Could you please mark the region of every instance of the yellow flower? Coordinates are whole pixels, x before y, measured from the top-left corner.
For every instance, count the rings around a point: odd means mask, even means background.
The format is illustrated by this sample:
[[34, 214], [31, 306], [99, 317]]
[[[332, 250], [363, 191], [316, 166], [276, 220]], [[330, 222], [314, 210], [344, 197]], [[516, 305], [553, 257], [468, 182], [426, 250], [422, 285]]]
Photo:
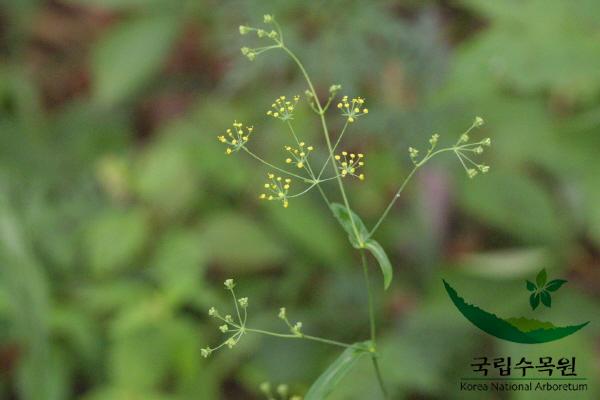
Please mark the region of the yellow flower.
[[286, 96], [279, 96], [271, 105], [272, 110], [268, 110], [266, 114], [280, 120], [284, 121], [293, 119], [293, 114], [296, 106], [300, 98], [297, 94], [290, 100], [286, 100]]
[[253, 126], [247, 126], [244, 128], [242, 123], [234, 121], [231, 128], [227, 129], [224, 135], [217, 136], [218, 141], [227, 145], [225, 153], [229, 155], [240, 150], [248, 141], [253, 130]]
[[341, 177], [345, 177], [349, 175], [357, 178], [360, 180], [364, 180], [365, 176], [363, 173], [357, 174], [358, 169], [364, 166], [364, 154], [360, 153], [357, 154], [344, 151], [339, 155], [335, 155], [334, 158], [337, 162]]
[[280, 176], [276, 176], [271, 173], [267, 174], [268, 182], [263, 185], [267, 193], [261, 193], [258, 198], [262, 200], [277, 201], [281, 201], [284, 208], [287, 208], [289, 204], [288, 197], [288, 193], [291, 186], [291, 179], [287, 178], [283, 178]]
[[283, 147], [286, 151], [290, 153], [291, 157], [286, 158], [285, 162], [288, 164], [294, 163], [298, 168], [304, 168], [307, 163], [308, 158], [310, 153], [314, 150], [314, 146], [306, 146], [306, 142], [300, 142], [298, 149], [287, 145]]
[[348, 117], [347, 122], [352, 123], [359, 117], [363, 115], [368, 114], [369, 110], [362, 107], [366, 101], [360, 97], [349, 99], [348, 96], [343, 96], [342, 101], [337, 104], [338, 109], [342, 109], [342, 115]]

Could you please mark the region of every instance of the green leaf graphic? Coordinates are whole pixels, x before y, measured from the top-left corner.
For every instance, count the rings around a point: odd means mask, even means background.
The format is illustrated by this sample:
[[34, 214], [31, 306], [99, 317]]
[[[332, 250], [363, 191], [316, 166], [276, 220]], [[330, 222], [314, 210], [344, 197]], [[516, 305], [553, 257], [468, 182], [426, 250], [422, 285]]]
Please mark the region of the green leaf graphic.
[[567, 282], [567, 280], [561, 279], [558, 279], [550, 281], [547, 285], [546, 285], [544, 289], [550, 292], [553, 292], [558, 290], [563, 284]]
[[532, 293], [530, 297], [530, 304], [533, 310], [535, 310], [538, 306], [540, 302], [540, 297], [539, 293]]
[[542, 291], [540, 295], [541, 297], [541, 301], [545, 306], [550, 307], [551, 307], [551, 295], [546, 291]]
[[535, 291], [537, 289], [536, 285], [532, 282], [528, 280], [526, 280], [526, 284], [527, 290], [531, 291]]
[[547, 273], [545, 269], [542, 269], [538, 274], [536, 278], [536, 282], [538, 287], [540, 288], [544, 287], [545, 284], [547, 280]]

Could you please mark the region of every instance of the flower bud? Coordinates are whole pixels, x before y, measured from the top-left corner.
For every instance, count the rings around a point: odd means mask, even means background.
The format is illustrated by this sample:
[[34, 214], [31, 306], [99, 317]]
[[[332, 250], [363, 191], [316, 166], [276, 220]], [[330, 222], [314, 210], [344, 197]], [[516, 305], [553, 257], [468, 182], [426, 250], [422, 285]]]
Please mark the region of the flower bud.
[[261, 392], [267, 395], [270, 395], [271, 391], [271, 384], [268, 382], [264, 382], [260, 384], [259, 388]]
[[286, 308], [285, 307], [281, 307], [278, 316], [278, 318], [283, 319], [283, 320], [287, 318], [286, 312]]
[[289, 388], [288, 385], [284, 384], [279, 384], [281, 385], [278, 385], [276, 390], [279, 395], [284, 398], [287, 398], [289, 392]]
[[233, 279], [226, 279], [224, 283], [225, 288], [230, 290], [234, 288], [235, 284]]
[[206, 358], [210, 356], [212, 352], [212, 351], [209, 347], [201, 349], [201, 356], [204, 358]]
[[473, 125], [475, 126], [473, 127], [479, 127], [483, 125], [484, 123], [484, 121], [482, 117], [477, 116], [474, 121]]
[[247, 34], [251, 30], [248, 26], [240, 25], [239, 28], [239, 32], [242, 36], [243, 35]]
[[269, 24], [273, 22], [273, 16], [269, 14], [265, 14], [263, 17], [263, 21], [265, 24]]

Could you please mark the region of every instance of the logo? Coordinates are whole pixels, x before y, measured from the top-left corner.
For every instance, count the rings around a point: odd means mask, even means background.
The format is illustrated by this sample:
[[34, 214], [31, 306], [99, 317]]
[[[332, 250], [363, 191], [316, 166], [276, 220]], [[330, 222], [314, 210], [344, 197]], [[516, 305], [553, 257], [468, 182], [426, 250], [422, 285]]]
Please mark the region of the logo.
[[[587, 325], [589, 321], [581, 324], [565, 326], [556, 326], [552, 323], [523, 317], [501, 318], [494, 314], [484, 310], [477, 306], [469, 303], [462, 297], [458, 293], [447, 281], [443, 280], [444, 285], [450, 298], [458, 310], [474, 325], [485, 332], [500, 339], [518, 343], [528, 344], [545, 343], [561, 339], [578, 331]], [[555, 279], [548, 282], [546, 270], [544, 269], [538, 273], [534, 283], [528, 279], [525, 283], [526, 289], [530, 292], [529, 301], [532, 310], [536, 310], [540, 305], [550, 308], [552, 304], [552, 297], [567, 281], [563, 279]]]

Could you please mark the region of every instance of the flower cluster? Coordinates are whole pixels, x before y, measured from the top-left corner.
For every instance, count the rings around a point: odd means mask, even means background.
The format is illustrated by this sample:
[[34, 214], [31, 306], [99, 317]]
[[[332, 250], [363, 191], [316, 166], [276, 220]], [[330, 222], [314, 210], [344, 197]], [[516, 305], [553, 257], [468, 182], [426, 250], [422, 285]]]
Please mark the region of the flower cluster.
[[365, 100], [360, 97], [353, 98], [349, 100], [348, 96], [343, 96], [342, 100], [337, 105], [338, 109], [342, 110], [342, 115], [347, 117], [349, 123], [354, 122], [356, 118], [366, 114], [370, 111], [364, 107]]
[[285, 146], [284, 149], [290, 153], [291, 157], [285, 159], [286, 164], [291, 164], [293, 163], [296, 167], [301, 169], [305, 167], [306, 165], [309, 154], [314, 150], [314, 146], [308, 146], [303, 142], [298, 142], [299, 147], [295, 148], [290, 146]]
[[364, 180], [365, 177], [363, 173], [357, 174], [357, 170], [363, 166], [364, 166], [364, 155], [361, 153], [355, 154], [344, 151], [339, 155], [335, 155], [335, 159], [337, 162], [341, 177], [345, 177], [349, 175], [356, 177], [361, 180]]
[[207, 358], [215, 351], [225, 346], [231, 349], [237, 344], [245, 332], [247, 317], [248, 297], [237, 299], [234, 290], [235, 284], [233, 279], [227, 279], [224, 283], [225, 288], [230, 292], [235, 307], [237, 320], [229, 314], [222, 316], [216, 308], [212, 307], [208, 310], [208, 315], [223, 322], [224, 323], [217, 328], [224, 334], [232, 334], [218, 346], [214, 348], [208, 347], [201, 349], [201, 353], [202, 357]]
[[290, 188], [291, 182], [291, 178], [285, 178], [285, 179], [280, 176], [276, 176], [270, 172], [267, 176], [270, 182], [265, 183], [264, 186], [268, 193], [263, 193], [258, 197], [262, 200], [277, 201], [281, 201], [284, 208], [288, 208], [288, 192]]
[[481, 126], [485, 123], [481, 117], [476, 117], [469, 129], [462, 134], [454, 146], [435, 151], [437, 145], [439, 140], [439, 135], [434, 133], [429, 140], [430, 146], [425, 156], [419, 159], [419, 150], [412, 147], [408, 148], [409, 156], [415, 167], [419, 167], [436, 154], [445, 151], [453, 151], [459, 160], [465, 171], [470, 179], [476, 176], [480, 173], [486, 173], [490, 170], [488, 165], [476, 163], [469, 155], [469, 152], [478, 155], [483, 153], [485, 147], [491, 146], [491, 138], [486, 138], [478, 142], [470, 142], [470, 131]]
[[298, 102], [300, 98], [298, 95], [294, 95], [291, 101], [286, 99], [286, 96], [280, 96], [273, 102], [271, 106], [272, 110], [268, 110], [266, 114], [280, 120], [285, 121], [293, 119], [293, 113]]
[[[276, 43], [276, 45], [253, 48], [243, 47], [241, 49], [242, 54], [252, 61], [260, 54], [265, 51], [281, 46], [281, 33], [273, 29], [269, 30], [242, 25], [239, 25], [239, 34], [244, 35], [255, 32], [258, 38], [265, 38], [270, 39]], [[268, 25], [274, 25], [278, 28], [276, 21], [272, 15], [266, 14], [268, 15], [264, 15], [263, 22]]]
[[[274, 392], [279, 396], [279, 400], [302, 400], [302, 396], [292, 395], [290, 398], [290, 390], [288, 384], [278, 384]], [[263, 382], [259, 387], [260, 391], [265, 395], [267, 400], [275, 400], [276, 398], [272, 390], [271, 382]]]
[[470, 138], [469, 133], [475, 128], [481, 127], [484, 123], [484, 120], [480, 117], [476, 117], [470, 128], [464, 133], [460, 137], [455, 147], [455, 153], [459, 159], [469, 178], [473, 178], [480, 173], [487, 173], [490, 167], [487, 165], [473, 161], [469, 155], [471, 153], [478, 155], [482, 154], [485, 147], [491, 146], [491, 139], [487, 138], [478, 142], [470, 143]]
[[302, 337], [303, 335], [302, 331], [301, 330], [303, 326], [302, 322], [299, 321], [292, 325], [288, 319], [287, 316], [287, 312], [285, 307], [281, 307], [278, 316], [278, 318], [282, 320], [287, 325], [290, 330], [291, 333], [295, 336]]
[[228, 128], [225, 134], [217, 137], [220, 142], [225, 144], [228, 146], [225, 153], [229, 155], [240, 150], [248, 141], [250, 136], [253, 131], [253, 126], [246, 126], [244, 131], [243, 124], [236, 121], [234, 121], [232, 128]]

